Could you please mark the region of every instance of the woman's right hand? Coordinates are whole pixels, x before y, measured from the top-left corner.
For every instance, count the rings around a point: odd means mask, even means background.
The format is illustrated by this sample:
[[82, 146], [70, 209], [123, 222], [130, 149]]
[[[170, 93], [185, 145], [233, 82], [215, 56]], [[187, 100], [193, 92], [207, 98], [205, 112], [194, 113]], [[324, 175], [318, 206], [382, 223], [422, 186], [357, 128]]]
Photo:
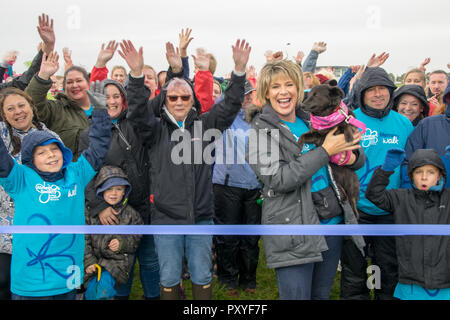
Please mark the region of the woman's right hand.
[[99, 217], [100, 221], [103, 225], [115, 225], [119, 223], [119, 221], [116, 217], [116, 216], [118, 213], [111, 207], [107, 207], [107, 208], [103, 210], [99, 213]]
[[38, 75], [41, 79], [46, 80], [50, 79], [50, 77], [56, 73], [59, 68], [59, 62], [58, 64], [59, 55], [55, 52], [49, 52], [51, 53], [47, 55], [45, 52], [43, 55], [41, 65]]
[[361, 147], [359, 143], [361, 139], [361, 135], [362, 135], [360, 131], [355, 132], [353, 136], [353, 140], [350, 142], [346, 142], [344, 134], [333, 135], [337, 130], [337, 126], [327, 134], [322, 146], [328, 154], [330, 156], [349, 150], [355, 150]]

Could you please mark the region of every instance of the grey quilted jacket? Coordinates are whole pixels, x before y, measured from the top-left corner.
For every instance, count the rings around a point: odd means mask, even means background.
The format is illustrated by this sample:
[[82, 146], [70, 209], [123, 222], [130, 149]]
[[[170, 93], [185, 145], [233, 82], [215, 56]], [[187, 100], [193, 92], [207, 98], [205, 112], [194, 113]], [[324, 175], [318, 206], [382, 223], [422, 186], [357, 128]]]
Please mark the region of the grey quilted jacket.
[[[297, 224], [304, 225], [309, 224], [316, 225], [320, 223], [318, 215], [311, 196], [311, 177], [322, 167], [328, 164], [330, 158], [324, 148], [318, 147], [302, 155], [297, 142], [287, 126], [283, 124], [269, 103], [260, 110], [255, 108], [247, 110], [247, 120], [258, 136], [256, 144], [250, 139], [246, 157], [248, 162], [263, 185], [262, 191], [264, 198], [262, 210], [262, 224]], [[267, 261], [267, 267], [276, 268], [322, 261], [322, 252], [328, 249], [324, 236], [288, 235], [281, 236], [263, 236], [263, 243]], [[345, 204], [343, 208], [346, 223], [358, 223], [349, 205]], [[360, 250], [365, 245], [361, 237], [354, 238], [354, 239]], [[309, 117], [298, 108], [297, 116], [304, 119]], [[365, 157], [358, 157], [358, 165], [363, 165]]]

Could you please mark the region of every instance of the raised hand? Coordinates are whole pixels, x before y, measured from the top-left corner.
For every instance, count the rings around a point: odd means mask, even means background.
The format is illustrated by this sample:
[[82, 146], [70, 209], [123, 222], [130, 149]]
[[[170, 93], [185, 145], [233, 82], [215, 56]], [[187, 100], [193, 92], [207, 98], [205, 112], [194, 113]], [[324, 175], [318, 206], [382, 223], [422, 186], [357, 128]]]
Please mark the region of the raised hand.
[[42, 15], [38, 17], [38, 25], [37, 29], [41, 39], [42, 39], [43, 43], [43, 47], [42, 48], [43, 52], [49, 54], [54, 50], [55, 40], [55, 36], [53, 26], [53, 19], [49, 20], [49, 19], [48, 15], [44, 14], [42, 14]]
[[377, 56], [374, 54], [372, 55], [367, 63], [367, 67], [369, 68], [372, 67], [378, 67], [382, 65], [388, 59], [389, 55], [389, 53], [384, 52]]
[[249, 43], [244, 40], [242, 40], [242, 41], [238, 39], [235, 44], [232, 48], [233, 54], [233, 59], [235, 63], [235, 71], [240, 72], [245, 72], [251, 50], [251, 46], [249, 46]]
[[182, 62], [179, 48], [176, 48], [176, 50], [171, 42], [167, 42], [166, 45], [166, 58], [171, 68], [174, 73], [178, 73], [182, 71]]
[[62, 50], [63, 54], [63, 58], [64, 60], [66, 65], [70, 66], [74, 65], [73, 64], [71, 56], [72, 51], [69, 48], [65, 47]]
[[283, 59], [283, 53], [282, 51], [278, 51], [272, 54], [272, 60], [270, 61], [279, 61]]
[[96, 65], [94, 65], [98, 68], [103, 68], [105, 67], [107, 62], [111, 60], [114, 55], [115, 52], [118, 47], [119, 43], [117, 43], [113, 40], [114, 41], [109, 41], [106, 48], [104, 42], [98, 55]]
[[192, 55], [194, 62], [195, 65], [199, 70], [204, 71], [205, 71], [209, 70], [210, 60], [210, 56], [202, 49], [197, 49], [197, 56], [193, 55]]
[[350, 66], [350, 68], [352, 73], [356, 73], [360, 70], [361, 66], [359, 65], [354, 65]]
[[86, 92], [92, 105], [93, 105], [94, 109], [107, 109], [107, 97], [105, 93], [105, 90], [103, 82], [96, 80], [96, 81], [91, 83], [90, 90], [86, 90]]
[[192, 31], [192, 29], [186, 28], [186, 32], [184, 29], [182, 29], [180, 34], [179, 35], [179, 48], [181, 57], [187, 57], [187, 48], [190, 43], [194, 38], [190, 37], [190, 35]]
[[120, 56], [125, 60], [130, 68], [130, 74], [134, 77], [141, 77], [144, 64], [143, 51], [143, 47], [140, 47], [138, 52], [130, 40], [123, 40], [120, 44], [121, 50], [118, 51]]
[[247, 78], [255, 78], [255, 79], [257, 78], [257, 74], [254, 66], [253, 65], [249, 67], [248, 67], [246, 71], [247, 75]]
[[297, 64], [301, 64], [302, 61], [304, 57], [304, 52], [302, 51], [298, 51], [297, 55], [293, 57]]
[[49, 54], [44, 53], [42, 59], [41, 66], [38, 75], [41, 79], [46, 80], [48, 80], [51, 76], [55, 74], [59, 68], [59, 61], [58, 63], [59, 56], [56, 52], [52, 52]]
[[313, 45], [312, 50], [316, 51], [319, 54], [324, 53], [322, 52], [326, 51], [327, 47], [326, 48], [327, 44], [324, 42], [315, 42]]
[[419, 68], [424, 72], [426, 71], [426, 70], [425, 66], [430, 63], [431, 59], [428, 57], [429, 58], [425, 58], [423, 62], [421, 63]]
[[266, 59], [266, 62], [269, 62], [273, 60], [273, 52], [271, 50], [267, 50], [264, 55], [265, 55]]

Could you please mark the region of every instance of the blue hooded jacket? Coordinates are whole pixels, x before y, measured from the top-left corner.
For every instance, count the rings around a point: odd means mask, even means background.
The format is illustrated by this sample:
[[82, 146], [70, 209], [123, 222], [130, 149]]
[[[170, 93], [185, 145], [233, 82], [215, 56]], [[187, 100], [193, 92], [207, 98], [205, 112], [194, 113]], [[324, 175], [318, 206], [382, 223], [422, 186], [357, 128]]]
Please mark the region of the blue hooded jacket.
[[[450, 104], [446, 103], [445, 113], [425, 118], [420, 121], [411, 134], [408, 139], [405, 148], [405, 161], [402, 167], [402, 171], [405, 172], [408, 164], [408, 162], [415, 150], [420, 149], [433, 149], [437, 151], [441, 158], [445, 166], [447, 172], [450, 172], [450, 159], [446, 157], [446, 147], [450, 145]], [[410, 188], [410, 182], [407, 174], [402, 174], [402, 188]], [[450, 99], [450, 83], [446, 89], [445, 93], [443, 97], [444, 102], [448, 99]], [[445, 188], [450, 188], [450, 179], [446, 180]]]

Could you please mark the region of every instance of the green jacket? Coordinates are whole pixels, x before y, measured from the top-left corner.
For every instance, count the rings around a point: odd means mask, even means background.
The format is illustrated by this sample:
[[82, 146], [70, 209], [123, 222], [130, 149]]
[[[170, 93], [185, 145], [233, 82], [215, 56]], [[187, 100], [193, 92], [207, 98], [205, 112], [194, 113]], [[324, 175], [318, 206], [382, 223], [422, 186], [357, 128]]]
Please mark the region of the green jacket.
[[77, 153], [79, 137], [83, 129], [89, 126], [88, 118], [82, 108], [77, 105], [74, 101], [70, 99], [63, 93], [59, 93], [53, 101], [47, 99], [47, 94], [52, 84], [51, 80], [44, 80], [35, 75], [25, 90], [26, 93], [30, 95], [34, 102], [38, 112], [39, 119], [51, 130], [59, 135], [66, 146], [71, 149], [74, 156], [74, 162]]

